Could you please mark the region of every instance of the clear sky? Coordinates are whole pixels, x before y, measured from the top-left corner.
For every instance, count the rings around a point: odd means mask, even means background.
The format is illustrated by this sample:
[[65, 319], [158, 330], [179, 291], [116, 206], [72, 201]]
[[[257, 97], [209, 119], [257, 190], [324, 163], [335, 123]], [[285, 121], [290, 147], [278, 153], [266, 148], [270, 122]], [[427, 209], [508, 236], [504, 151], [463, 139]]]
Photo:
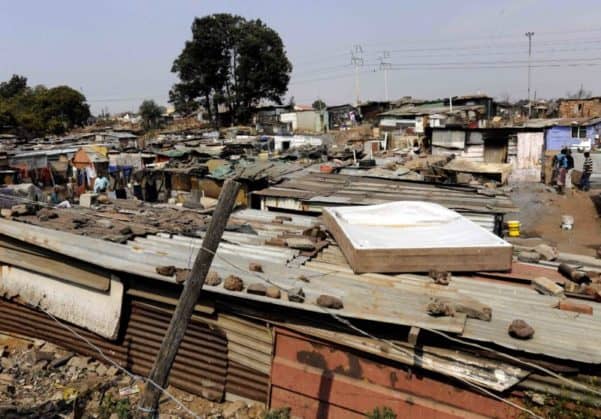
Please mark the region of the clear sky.
[[532, 91], [540, 98], [560, 97], [582, 85], [597, 95], [601, 94], [601, 5], [598, 0], [464, 0], [460, 1], [440, 0], [401, 1], [265, 0], [105, 0], [93, 2], [82, 0], [0, 1], [0, 80], [7, 80], [13, 72], [27, 76], [31, 84], [67, 84], [84, 92], [95, 114], [105, 107], [111, 112], [135, 110], [145, 97], [166, 105], [168, 91], [175, 79], [169, 68], [190, 35], [190, 26], [194, 17], [217, 12], [230, 12], [249, 18], [260, 18], [281, 35], [294, 68], [289, 94], [299, 104], [309, 104], [319, 96], [329, 104], [352, 102], [355, 96], [354, 70], [350, 63], [350, 51], [353, 45], [362, 45], [364, 65], [360, 69], [360, 96], [362, 100], [384, 98], [384, 77], [379, 58], [389, 51], [389, 97], [394, 99], [407, 95], [426, 98], [482, 92], [497, 97], [524, 98], [527, 94], [527, 74], [528, 42], [524, 32], [533, 31]]

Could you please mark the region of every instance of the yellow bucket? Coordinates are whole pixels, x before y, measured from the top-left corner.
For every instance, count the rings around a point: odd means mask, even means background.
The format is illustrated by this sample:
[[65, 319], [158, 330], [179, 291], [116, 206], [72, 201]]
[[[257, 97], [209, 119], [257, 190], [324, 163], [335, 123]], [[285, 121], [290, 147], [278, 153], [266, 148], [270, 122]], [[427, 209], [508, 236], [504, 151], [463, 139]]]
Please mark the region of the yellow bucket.
[[519, 237], [520, 235], [520, 222], [516, 220], [511, 220], [513, 221], [507, 221], [508, 229], [508, 236], [511, 237]]

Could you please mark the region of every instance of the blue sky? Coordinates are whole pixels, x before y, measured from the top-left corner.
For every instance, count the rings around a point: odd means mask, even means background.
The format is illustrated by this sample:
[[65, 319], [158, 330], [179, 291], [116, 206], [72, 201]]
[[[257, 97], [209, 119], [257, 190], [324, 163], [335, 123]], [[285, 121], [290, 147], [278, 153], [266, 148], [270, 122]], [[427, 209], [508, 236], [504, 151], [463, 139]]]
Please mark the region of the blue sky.
[[360, 68], [361, 99], [384, 99], [384, 75], [379, 65], [384, 50], [390, 52], [389, 95], [392, 99], [407, 95], [424, 98], [483, 92], [497, 97], [509, 95], [512, 99], [526, 97], [527, 79], [527, 31], [534, 31], [533, 92], [544, 98], [559, 97], [583, 85], [595, 94], [601, 94], [601, 8], [598, 1], [523, 0], [493, 1], [478, 0], [362, 1], [217, 0], [211, 1], [105, 0], [98, 2], [67, 0], [42, 1], [22, 0], [0, 2], [0, 81], [15, 73], [26, 75], [32, 84], [58, 85], [67, 84], [84, 92], [95, 113], [106, 107], [111, 112], [136, 109], [145, 97], [166, 105], [168, 89], [176, 79], [170, 71], [172, 62], [190, 36], [190, 26], [194, 17], [217, 12], [230, 12], [249, 18], [260, 18], [281, 35], [294, 68], [289, 94], [299, 103], [310, 103], [318, 96], [330, 104], [354, 101], [355, 94], [353, 69], [350, 65], [350, 48], [357, 44], [363, 47], [364, 66]]

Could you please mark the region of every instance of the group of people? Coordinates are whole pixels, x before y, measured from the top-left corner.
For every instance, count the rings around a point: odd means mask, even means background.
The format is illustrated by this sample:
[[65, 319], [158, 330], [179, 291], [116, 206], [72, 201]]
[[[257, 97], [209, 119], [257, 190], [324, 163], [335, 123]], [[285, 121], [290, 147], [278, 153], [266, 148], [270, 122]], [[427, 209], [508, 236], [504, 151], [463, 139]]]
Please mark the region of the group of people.
[[[565, 193], [565, 191], [573, 188], [572, 181], [572, 174], [574, 167], [574, 160], [570, 148], [563, 148], [554, 158], [554, 177], [559, 193]], [[590, 188], [590, 179], [593, 169], [593, 162], [588, 151], [584, 153], [584, 158], [585, 158], [582, 170], [582, 175], [580, 179], [579, 188], [584, 191], [588, 191]]]

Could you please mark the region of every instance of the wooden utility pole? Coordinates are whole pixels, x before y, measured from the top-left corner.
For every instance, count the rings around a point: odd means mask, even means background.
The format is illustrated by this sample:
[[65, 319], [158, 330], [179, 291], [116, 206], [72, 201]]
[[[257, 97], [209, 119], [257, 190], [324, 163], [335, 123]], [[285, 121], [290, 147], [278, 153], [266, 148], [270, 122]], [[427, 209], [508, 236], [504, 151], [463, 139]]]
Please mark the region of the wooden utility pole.
[[[186, 281], [170, 323], [148, 378], [162, 388], [166, 386], [171, 368], [185, 333], [214, 257], [231, 212], [234, 206], [236, 197], [240, 187], [239, 182], [231, 181], [226, 181], [220, 195], [210, 223], [202, 243], [202, 247], [199, 251], [194, 262], [190, 275]], [[145, 386], [140, 402], [141, 411], [153, 412], [143, 416], [150, 417], [158, 417], [158, 404], [161, 393], [154, 385], [148, 382]]]

